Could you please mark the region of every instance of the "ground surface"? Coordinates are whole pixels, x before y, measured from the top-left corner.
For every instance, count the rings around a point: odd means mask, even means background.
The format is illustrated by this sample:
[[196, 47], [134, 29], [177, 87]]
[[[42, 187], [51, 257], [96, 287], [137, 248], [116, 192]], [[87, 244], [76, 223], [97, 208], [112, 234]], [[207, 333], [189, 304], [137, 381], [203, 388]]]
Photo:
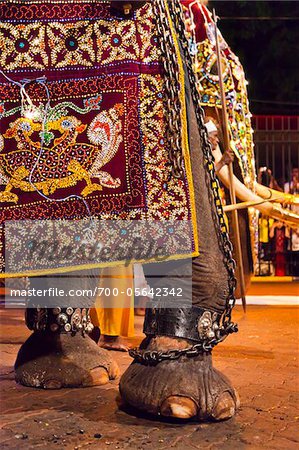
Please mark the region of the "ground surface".
[[[186, 424], [161, 422], [152, 418], [144, 417], [138, 418], [134, 412], [126, 412], [118, 409], [116, 399], [118, 392], [117, 381], [102, 387], [69, 390], [45, 391], [22, 387], [14, 383], [13, 365], [18, 349], [29, 333], [24, 324], [22, 311], [7, 312], [1, 309], [1, 425], [1, 449], [31, 449], [35, 448], [60, 449], [143, 449], [147, 450], [178, 449], [281, 449], [299, 449], [299, 412], [295, 409], [298, 404], [298, 307], [276, 307], [248, 306], [248, 312], [245, 317], [238, 306], [234, 315], [239, 324], [240, 332], [219, 345], [214, 352], [214, 365], [229, 377], [239, 392], [241, 399], [241, 407], [236, 417], [226, 422], [205, 424], [195, 423]], [[131, 360], [127, 354], [113, 352], [122, 370], [126, 368]], [[142, 337], [141, 328], [142, 318], [136, 318], [136, 338], [131, 342], [136, 345]]]

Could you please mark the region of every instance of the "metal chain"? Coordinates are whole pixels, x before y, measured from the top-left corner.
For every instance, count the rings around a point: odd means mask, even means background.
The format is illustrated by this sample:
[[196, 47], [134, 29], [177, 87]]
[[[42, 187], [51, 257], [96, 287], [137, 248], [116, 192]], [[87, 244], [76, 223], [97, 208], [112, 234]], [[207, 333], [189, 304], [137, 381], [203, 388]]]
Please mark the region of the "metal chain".
[[[232, 245], [229, 237], [224, 215], [219, 189], [219, 184], [214, 167], [214, 159], [206, 128], [204, 124], [204, 111], [200, 104], [200, 97], [197, 88], [196, 75], [194, 71], [187, 38], [186, 39], [183, 11], [179, 0], [173, 0], [168, 3], [171, 18], [176, 29], [184, 54], [184, 61], [187, 68], [193, 102], [207, 170], [210, 178], [210, 182], [216, 213], [221, 231], [219, 235], [223, 251], [224, 261], [228, 274], [228, 285], [229, 291], [219, 330], [218, 337], [197, 343], [185, 349], [173, 349], [165, 352], [159, 351], [142, 350], [135, 348], [129, 351], [130, 356], [137, 360], [147, 364], [160, 362], [164, 360], [174, 360], [184, 356], [194, 357], [204, 352], [210, 352], [215, 345], [222, 341], [230, 334], [238, 331], [237, 326], [231, 320], [232, 310], [235, 304], [235, 298], [234, 293], [236, 285], [235, 270], [235, 263], [232, 253]], [[167, 111], [169, 119], [169, 127], [167, 135], [170, 143], [170, 158], [173, 165], [173, 175], [181, 178], [183, 171], [183, 161], [180, 136], [181, 124], [181, 119], [177, 111], [180, 106], [180, 102], [178, 94], [180, 88], [178, 63], [175, 57], [174, 43], [172, 41], [167, 18], [165, 13], [163, 0], [155, 0], [154, 9], [160, 41], [163, 59], [163, 66], [165, 73], [165, 85], [167, 100]]]
[[178, 179], [184, 177], [183, 160], [181, 141], [181, 131], [182, 129], [181, 118], [177, 111], [181, 109], [179, 94], [180, 90], [179, 72], [174, 50], [174, 46], [164, 6], [163, 0], [155, 0], [153, 4], [153, 11], [156, 18], [156, 24], [162, 56], [161, 61], [165, 75], [164, 81], [165, 93], [165, 109], [167, 117], [167, 127], [166, 132], [169, 149], [169, 156], [171, 168], [171, 175]]
[[224, 260], [229, 279], [228, 280], [229, 294], [227, 299], [226, 306], [222, 319], [222, 328], [231, 327], [231, 318], [232, 310], [235, 304], [235, 298], [234, 293], [236, 285], [235, 270], [236, 265], [232, 253], [232, 245], [230, 241], [226, 224], [221, 200], [219, 192], [219, 183], [215, 172], [213, 155], [206, 128], [204, 125], [204, 111], [200, 104], [200, 96], [197, 87], [197, 82], [196, 75], [193, 69], [192, 60], [189, 50], [188, 39], [187, 41], [185, 26], [183, 11], [179, 0], [172, 0], [169, 4], [170, 14], [176, 29], [184, 54], [185, 62], [188, 72], [192, 96], [200, 135], [202, 143], [202, 147], [206, 162], [207, 171], [210, 177], [211, 188], [214, 199], [215, 207], [218, 218], [221, 231], [220, 235], [224, 256]]
[[213, 343], [205, 344], [201, 342], [188, 347], [184, 349], [172, 349], [165, 352], [159, 351], [153, 351], [147, 350], [143, 351], [136, 348], [129, 350], [129, 355], [138, 361], [147, 364], [152, 364], [160, 362], [166, 360], [178, 360], [181, 356], [194, 357], [205, 352], [210, 352], [213, 348], [218, 342]]
[[183, 356], [191, 357], [195, 357], [205, 352], [210, 353], [215, 346], [226, 338], [228, 334], [233, 333], [237, 331], [236, 324], [231, 323], [225, 330], [220, 328], [220, 332], [217, 337], [209, 340], [205, 340], [198, 343], [192, 345], [184, 349], [171, 349], [164, 352], [155, 350], [154, 351], [148, 350], [141, 350], [137, 347], [129, 350], [129, 355], [137, 361], [141, 362], [145, 364], [155, 364], [167, 360], [176, 360]]

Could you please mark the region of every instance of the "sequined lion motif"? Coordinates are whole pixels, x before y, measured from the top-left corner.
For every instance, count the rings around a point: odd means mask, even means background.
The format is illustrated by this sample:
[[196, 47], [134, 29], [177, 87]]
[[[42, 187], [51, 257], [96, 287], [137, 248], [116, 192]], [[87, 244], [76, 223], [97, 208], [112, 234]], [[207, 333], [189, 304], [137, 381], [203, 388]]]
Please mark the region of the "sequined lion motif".
[[[47, 122], [46, 132], [40, 120], [34, 120], [24, 117], [20, 117], [14, 121], [0, 139], [0, 183], [6, 185], [5, 190], [0, 193], [0, 202], [8, 202], [17, 203], [19, 199], [18, 195], [11, 190], [18, 189], [25, 192], [38, 191], [47, 196], [54, 193], [59, 189], [73, 186], [84, 179], [86, 185], [81, 192], [81, 196], [85, 197], [95, 191], [101, 191], [103, 187], [112, 188], [118, 188], [121, 183], [119, 178], [113, 178], [108, 172], [101, 170], [116, 154], [123, 139], [122, 134], [122, 123], [120, 119], [124, 112], [123, 105], [117, 104], [108, 110], [99, 112], [88, 127], [73, 115], [64, 115]], [[6, 153], [1, 153], [4, 146], [4, 139], [14, 139], [16, 143], [16, 149]], [[89, 143], [77, 142], [77, 137], [86, 130]], [[43, 137], [43, 145], [41, 149], [41, 140], [36, 137]]]

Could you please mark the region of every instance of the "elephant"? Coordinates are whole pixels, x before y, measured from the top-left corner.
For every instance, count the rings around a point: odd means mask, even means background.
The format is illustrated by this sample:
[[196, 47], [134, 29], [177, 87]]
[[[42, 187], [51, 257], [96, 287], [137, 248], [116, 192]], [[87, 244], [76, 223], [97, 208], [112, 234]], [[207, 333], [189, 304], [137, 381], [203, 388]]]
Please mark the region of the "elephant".
[[[81, 16], [64, 17], [63, 0], [55, 4], [55, 14], [60, 13], [59, 20], [54, 23], [51, 0], [44, 0], [45, 7], [34, 11], [37, 23], [16, 25], [17, 41], [12, 43], [10, 22], [5, 20], [0, 31], [7, 42], [2, 59], [7, 66], [1, 90], [13, 104], [3, 111], [4, 123], [9, 131], [9, 117], [20, 114], [23, 118], [16, 133], [19, 139], [27, 142], [29, 130], [23, 116], [39, 125], [30, 138], [41, 141], [32, 146], [32, 172], [22, 172], [22, 180], [13, 174], [13, 183], [9, 181], [9, 170], [1, 172], [1, 183], [7, 188], [0, 199], [5, 205], [5, 214], [14, 214], [18, 205], [11, 205], [25, 199], [22, 205], [22, 218], [34, 217], [42, 219], [60, 218], [73, 220], [87, 216], [82, 204], [101, 219], [126, 217], [131, 220], [151, 217], [165, 222], [172, 215], [178, 220], [191, 217], [193, 246], [188, 259], [180, 258], [179, 270], [172, 257], [165, 263], [167, 282], [171, 285], [191, 259], [192, 281], [191, 289], [192, 307], [177, 306], [174, 302], [164, 308], [156, 297], [146, 312], [144, 327], [146, 337], [139, 348], [131, 352], [134, 360], [120, 379], [120, 392], [123, 402], [151, 414], [183, 419], [224, 420], [233, 416], [239, 405], [238, 395], [228, 379], [212, 366], [212, 348], [238, 329], [231, 320], [236, 282], [234, 272], [235, 266], [219, 194], [219, 188], [190, 56], [179, 1], [98, 2], [86, 1], [83, 8], [74, 1]], [[92, 329], [88, 309], [93, 304], [94, 295], [90, 294], [84, 301], [84, 307], [78, 305], [73, 298], [66, 298], [67, 306], [40, 307], [32, 302], [26, 313], [26, 323], [34, 332], [21, 347], [15, 365], [16, 381], [24, 385], [48, 389], [102, 385], [119, 376], [119, 369], [108, 352], [98, 347], [87, 335]], [[54, 133], [68, 125], [65, 118], [72, 117], [72, 123], [77, 123], [76, 114], [80, 117], [79, 144], [72, 142], [76, 150], [90, 145], [82, 121], [97, 125], [98, 111], [104, 104], [108, 112], [121, 103], [128, 109], [117, 114], [116, 121], [118, 125], [108, 131], [106, 121], [100, 123], [106, 139], [115, 133], [124, 137], [117, 140], [120, 149], [111, 149], [111, 161], [105, 162], [106, 178], [115, 181], [96, 188], [97, 181], [91, 172], [84, 177], [94, 188], [84, 194], [84, 200], [73, 192], [81, 192], [82, 168], [76, 166], [78, 175], [74, 177], [63, 167], [66, 178], [57, 177], [54, 191], [40, 191], [32, 182], [32, 175], [42, 153], [48, 150], [51, 157], [52, 141], [59, 150], [63, 143], [62, 136]], [[86, 269], [77, 262], [78, 267], [67, 270], [66, 286], [92, 289], [96, 286], [100, 271], [98, 264]], [[44, 270], [42, 279], [26, 271], [32, 286], [51, 286], [51, 273], [62, 273], [52, 265], [50, 270]], [[63, 106], [49, 118], [51, 94], [63, 99]], [[120, 189], [134, 177], [134, 195], [125, 197]], [[18, 81], [22, 73], [32, 74], [32, 66], [36, 77], [32, 83]], [[45, 167], [41, 167], [39, 174], [41, 183], [51, 184]], [[26, 18], [33, 14], [31, 2], [22, 1], [22, 11], [26, 10]], [[5, 132], [2, 149], [11, 144], [11, 133]], [[137, 188], [142, 182], [147, 183], [142, 196]], [[64, 189], [71, 189], [63, 199], [57, 196]], [[40, 76], [44, 71], [50, 72], [49, 82]], [[10, 17], [10, 1], [2, 17]], [[125, 144], [133, 154], [126, 161]], [[80, 70], [87, 75], [78, 81], [76, 77]], [[39, 209], [35, 206], [41, 196], [44, 202]], [[93, 135], [93, 150], [100, 140]], [[62, 77], [73, 76], [70, 84]], [[72, 179], [72, 186], [66, 186], [66, 179]], [[22, 99], [21, 107], [17, 106], [20, 92]], [[37, 109], [30, 96], [40, 103]], [[144, 162], [138, 165], [142, 151]], [[141, 141], [144, 147], [135, 151]], [[154, 159], [149, 153], [154, 150]], [[100, 145], [97, 154], [101, 156]], [[12, 275], [5, 272], [3, 277]]]
[[[233, 167], [233, 181], [235, 193], [239, 202], [247, 202], [246, 207], [238, 206], [238, 218], [241, 242], [244, 278], [244, 293], [248, 292], [251, 277], [257, 262], [258, 250], [258, 213], [284, 221], [294, 227], [298, 226], [298, 219], [287, 211], [270, 202], [274, 201], [286, 204], [292, 204], [298, 202], [298, 198], [290, 197], [280, 192], [271, 190], [257, 182], [255, 165], [253, 135], [247, 90], [247, 83], [242, 65], [225, 40], [214, 21], [215, 20], [208, 8], [207, 3], [200, 0], [182, 0], [186, 29], [194, 70], [197, 75], [197, 88], [201, 94], [200, 99], [201, 105], [204, 109], [207, 119], [212, 118], [212, 123], [217, 124], [218, 136], [222, 150], [224, 146], [223, 137], [226, 127], [229, 135], [231, 152], [234, 156]], [[223, 106], [220, 96], [220, 87], [218, 69], [217, 65], [218, 61], [215, 39], [216, 31], [218, 36], [224, 92], [226, 100], [227, 122], [223, 126]], [[227, 165], [223, 164], [222, 168], [218, 168], [217, 175], [222, 184], [226, 189], [225, 200], [228, 204], [230, 200], [229, 190], [231, 182]], [[235, 250], [237, 247], [237, 238], [232, 221], [231, 212], [237, 205], [223, 207], [227, 212], [229, 225], [230, 237]], [[223, 160], [223, 156], [219, 145], [212, 149], [216, 168]], [[240, 274], [237, 269], [236, 275], [238, 279], [237, 288], [235, 294], [237, 298], [241, 297], [240, 281]], [[234, 250], [233, 255], [238, 268], [240, 255]]]

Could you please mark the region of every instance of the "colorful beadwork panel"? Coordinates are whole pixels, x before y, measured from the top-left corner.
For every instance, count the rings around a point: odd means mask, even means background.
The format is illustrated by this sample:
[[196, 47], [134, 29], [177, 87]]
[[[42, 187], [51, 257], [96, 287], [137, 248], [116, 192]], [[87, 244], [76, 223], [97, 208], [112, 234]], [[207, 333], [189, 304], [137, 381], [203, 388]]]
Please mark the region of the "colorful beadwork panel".
[[[164, 82], [151, 5], [144, 6], [129, 20], [116, 16], [109, 2], [87, 1], [60, 2], [7, 1], [0, 4], [0, 64], [3, 71], [0, 76], [0, 225], [9, 220], [82, 219], [90, 216], [108, 220], [191, 220], [191, 209], [187, 177], [178, 180], [171, 178], [171, 170], [165, 133], [167, 122], [164, 104]], [[2, 255], [2, 270], [4, 273], [4, 259]]]
[[[251, 125], [251, 115], [248, 102], [247, 87], [244, 71], [239, 59], [230, 48], [218, 29], [217, 30], [220, 45], [221, 63], [224, 86], [227, 104], [228, 122], [232, 147], [238, 159], [245, 184], [248, 188], [253, 189], [254, 181], [256, 176], [253, 146], [253, 131]], [[199, 0], [181, 0], [184, 8], [185, 20], [190, 46], [190, 51], [193, 56], [194, 70], [198, 76], [198, 89], [201, 95], [201, 103], [203, 107], [221, 108], [221, 103], [217, 65], [217, 57], [215, 43], [215, 25], [210, 10]]]

